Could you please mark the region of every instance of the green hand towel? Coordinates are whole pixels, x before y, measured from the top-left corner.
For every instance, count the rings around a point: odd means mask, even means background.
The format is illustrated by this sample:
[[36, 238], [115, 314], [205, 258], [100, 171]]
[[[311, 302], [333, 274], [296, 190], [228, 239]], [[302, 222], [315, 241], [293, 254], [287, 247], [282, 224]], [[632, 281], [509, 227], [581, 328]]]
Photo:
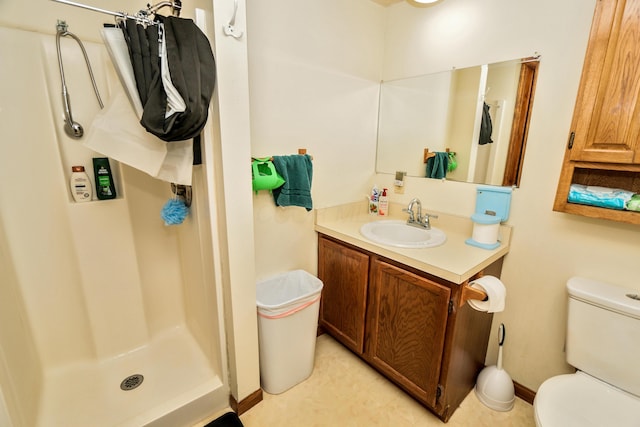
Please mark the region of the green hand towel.
[[440, 179], [445, 178], [448, 168], [448, 163], [449, 157], [448, 153], [444, 152], [436, 152], [435, 156], [431, 157], [427, 160], [426, 177], [431, 178]]
[[311, 185], [312, 181], [313, 167], [311, 159], [309, 155], [290, 155], [288, 156], [273, 156], [273, 163], [278, 173], [284, 178], [285, 182], [282, 186], [273, 190], [274, 200], [277, 206], [298, 206], [303, 207], [308, 211], [312, 210]]

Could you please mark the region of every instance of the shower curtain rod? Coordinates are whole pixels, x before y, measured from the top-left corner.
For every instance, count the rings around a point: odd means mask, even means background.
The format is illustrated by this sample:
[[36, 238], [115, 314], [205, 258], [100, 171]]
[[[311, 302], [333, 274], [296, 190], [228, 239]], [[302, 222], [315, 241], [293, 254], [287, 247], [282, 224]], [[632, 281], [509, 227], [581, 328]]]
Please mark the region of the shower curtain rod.
[[123, 12], [112, 11], [68, 0], [51, 0], [56, 2], [78, 7], [105, 14], [111, 15], [116, 17], [133, 19], [139, 22], [150, 24], [154, 23], [148, 16], [154, 13], [162, 7], [169, 6], [172, 8], [172, 12], [177, 16], [179, 15], [181, 8], [181, 0], [167, 1], [163, 1], [153, 5], [148, 5], [146, 10], [140, 10], [136, 16], [130, 15]]

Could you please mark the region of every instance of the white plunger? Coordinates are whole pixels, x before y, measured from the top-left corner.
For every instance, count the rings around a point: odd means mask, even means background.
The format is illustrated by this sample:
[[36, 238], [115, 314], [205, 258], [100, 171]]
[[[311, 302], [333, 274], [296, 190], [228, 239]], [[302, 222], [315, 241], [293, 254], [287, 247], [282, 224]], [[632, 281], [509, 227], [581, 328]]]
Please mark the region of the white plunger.
[[497, 366], [492, 365], [484, 368], [480, 373], [476, 383], [475, 392], [478, 398], [483, 404], [492, 409], [498, 411], [509, 411], [513, 408], [515, 400], [515, 393], [513, 381], [509, 375], [502, 367], [502, 348], [505, 337], [505, 329], [504, 324], [500, 324], [499, 331], [499, 344]]

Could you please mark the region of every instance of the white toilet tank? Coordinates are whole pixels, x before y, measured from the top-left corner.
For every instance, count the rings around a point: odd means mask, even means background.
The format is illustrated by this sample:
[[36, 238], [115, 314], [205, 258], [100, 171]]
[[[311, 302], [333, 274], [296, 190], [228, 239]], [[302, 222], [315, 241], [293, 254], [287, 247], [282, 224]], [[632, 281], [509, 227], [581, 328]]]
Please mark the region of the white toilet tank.
[[567, 283], [569, 297], [568, 324], [566, 349], [568, 363], [580, 370], [605, 382], [640, 397], [640, 364], [638, 360], [640, 353], [640, 291], [633, 290], [584, 278], [573, 277]]

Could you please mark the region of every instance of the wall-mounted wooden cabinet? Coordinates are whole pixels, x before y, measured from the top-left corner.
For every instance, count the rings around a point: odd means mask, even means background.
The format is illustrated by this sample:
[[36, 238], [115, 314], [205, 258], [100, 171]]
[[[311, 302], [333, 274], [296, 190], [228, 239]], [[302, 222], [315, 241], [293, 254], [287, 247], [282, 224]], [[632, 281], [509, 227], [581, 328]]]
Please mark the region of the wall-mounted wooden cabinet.
[[[450, 282], [320, 234], [318, 245], [318, 276], [324, 283], [320, 313], [320, 324], [326, 331], [440, 417], [446, 422], [474, 386], [477, 374], [483, 368], [493, 315], [474, 310], [462, 301], [462, 285]], [[502, 265], [500, 260], [483, 271], [498, 276]]]
[[598, 0], [595, 11], [568, 143], [553, 210], [616, 221], [640, 224], [640, 212], [619, 211], [597, 207], [568, 203], [567, 199], [571, 183], [616, 188], [640, 193], [640, 0]]

